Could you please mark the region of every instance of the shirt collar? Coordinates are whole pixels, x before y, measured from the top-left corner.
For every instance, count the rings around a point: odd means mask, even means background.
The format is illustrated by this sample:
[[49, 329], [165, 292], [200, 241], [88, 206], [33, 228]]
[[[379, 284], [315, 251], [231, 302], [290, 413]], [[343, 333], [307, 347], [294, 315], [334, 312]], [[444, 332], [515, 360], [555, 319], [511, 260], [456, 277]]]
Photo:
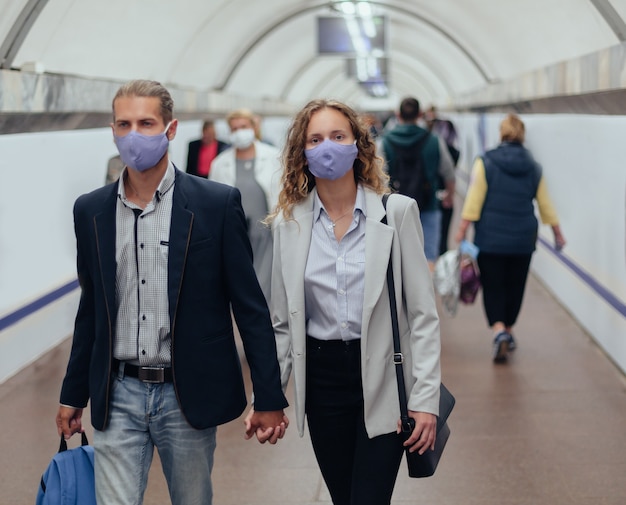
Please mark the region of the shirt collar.
[[[175, 168], [172, 162], [168, 160], [168, 165], [165, 173], [156, 191], [157, 202], [173, 187], [175, 179]], [[125, 165], [118, 182], [118, 196], [122, 201], [126, 201], [124, 181], [127, 176], [128, 169]]]
[[[359, 211], [366, 217], [365, 200], [365, 195], [364, 190], [361, 184], [358, 184], [354, 210]], [[313, 211], [314, 221], [319, 220], [322, 209], [327, 214], [328, 214], [319, 196], [317, 191], [315, 191], [315, 196], [314, 200]]]

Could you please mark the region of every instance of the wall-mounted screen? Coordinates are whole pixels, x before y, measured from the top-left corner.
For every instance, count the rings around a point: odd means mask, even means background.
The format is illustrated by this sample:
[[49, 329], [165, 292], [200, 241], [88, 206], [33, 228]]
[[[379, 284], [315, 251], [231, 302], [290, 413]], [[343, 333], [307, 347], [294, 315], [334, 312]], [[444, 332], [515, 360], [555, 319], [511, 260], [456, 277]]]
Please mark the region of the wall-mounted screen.
[[377, 81], [386, 80], [388, 75], [388, 59], [384, 57], [380, 58], [372, 57], [357, 57], [346, 59], [346, 73], [348, 77], [353, 78], [360, 82]]
[[334, 54], [347, 55], [383, 55], [386, 49], [385, 24], [385, 16], [359, 17], [317, 17], [318, 53], [326, 55]]

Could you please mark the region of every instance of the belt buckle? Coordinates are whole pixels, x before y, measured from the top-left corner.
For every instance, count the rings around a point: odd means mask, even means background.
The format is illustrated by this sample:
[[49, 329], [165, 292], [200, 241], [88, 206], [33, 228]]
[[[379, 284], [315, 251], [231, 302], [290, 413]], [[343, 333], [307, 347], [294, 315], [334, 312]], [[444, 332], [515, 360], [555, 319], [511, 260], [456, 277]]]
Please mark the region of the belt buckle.
[[165, 383], [165, 368], [161, 367], [139, 367], [138, 372], [138, 379], [145, 383]]

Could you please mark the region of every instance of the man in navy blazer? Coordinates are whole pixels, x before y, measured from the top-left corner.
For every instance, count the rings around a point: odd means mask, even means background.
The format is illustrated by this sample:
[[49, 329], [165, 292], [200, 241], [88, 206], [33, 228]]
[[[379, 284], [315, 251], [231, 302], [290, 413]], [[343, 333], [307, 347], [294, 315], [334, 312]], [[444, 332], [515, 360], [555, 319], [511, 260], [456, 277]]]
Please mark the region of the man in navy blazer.
[[176, 134], [177, 120], [173, 118], [173, 102], [166, 88], [153, 81], [131, 81], [120, 88], [113, 101], [113, 136], [126, 167], [119, 181], [82, 196], [75, 202], [74, 217], [77, 242], [77, 265], [81, 294], [67, 372], [63, 382], [57, 420], [58, 432], [67, 438], [82, 430], [81, 415], [90, 399], [94, 437], [97, 502], [109, 504], [142, 503], [154, 445], [158, 448], [173, 505], [212, 504], [211, 473], [217, 426], [239, 417], [247, 403], [231, 315], [235, 318], [250, 367], [254, 398], [251, 422], [247, 422], [246, 439], [256, 434], [259, 441], [274, 443], [283, 436], [288, 423], [283, 410], [288, 405], [281, 388], [274, 336], [265, 300], [255, 275], [238, 189], [185, 174], [175, 168], [168, 158], [167, 147]]

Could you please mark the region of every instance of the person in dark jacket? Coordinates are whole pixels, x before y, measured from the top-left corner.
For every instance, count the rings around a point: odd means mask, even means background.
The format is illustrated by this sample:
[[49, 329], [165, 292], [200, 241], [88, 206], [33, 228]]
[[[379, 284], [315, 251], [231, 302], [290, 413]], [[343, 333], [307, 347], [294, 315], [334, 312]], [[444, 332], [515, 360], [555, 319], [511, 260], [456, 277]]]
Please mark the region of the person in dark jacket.
[[[443, 140], [417, 125], [417, 121], [420, 116], [420, 106], [417, 99], [409, 97], [402, 100], [398, 115], [398, 125], [384, 135], [382, 142], [382, 148], [392, 188], [399, 193], [415, 199], [419, 205], [420, 219], [424, 236], [424, 250], [431, 272], [439, 255], [441, 228], [441, 205], [451, 208], [455, 187], [455, 176], [453, 162]], [[439, 200], [440, 189], [445, 189], [443, 201]], [[440, 180], [444, 181], [444, 187], [440, 187]], [[417, 160], [421, 158], [421, 163]]]
[[81, 290], [70, 357], [62, 387], [56, 421], [59, 434], [67, 438], [82, 430], [82, 411], [90, 401], [94, 438], [96, 499], [101, 504], [141, 504], [154, 451], [157, 447], [173, 505], [212, 505], [211, 473], [216, 441], [216, 427], [240, 416], [247, 404], [239, 355], [235, 341], [232, 314], [242, 338], [251, 373], [255, 407], [244, 436], [274, 443], [283, 435], [288, 423], [283, 410], [288, 405], [282, 391], [273, 330], [268, 308], [255, 274], [239, 190], [178, 171], [168, 157], [169, 142], [175, 138], [178, 122], [173, 117], [173, 99], [159, 82], [139, 80], [122, 85], [113, 99], [113, 135], [125, 168], [117, 184], [110, 184], [78, 198], [73, 209], [77, 246], [77, 267]]
[[552, 226], [556, 249], [560, 250], [566, 243], [561, 232], [557, 215], [550, 200], [541, 167], [523, 145], [525, 134], [524, 124], [516, 115], [510, 114], [502, 122], [500, 127], [501, 145], [475, 160], [470, 184], [463, 207], [460, 224], [455, 238], [458, 243], [464, 239], [470, 223], [474, 225], [474, 243], [479, 248], [478, 261], [483, 291], [483, 302], [487, 320], [494, 334], [493, 349], [493, 362], [506, 362], [509, 351], [514, 351], [517, 345], [512, 331], [520, 310], [530, 263], [537, 239], [538, 223], [532, 202], [536, 199], [542, 223]]
[[215, 128], [213, 121], [207, 120], [203, 122], [202, 131], [202, 138], [190, 142], [188, 146], [188, 151], [186, 172], [190, 174], [202, 177], [207, 178], [210, 172], [212, 162], [218, 155], [230, 147], [230, 145], [217, 139], [216, 137]]

